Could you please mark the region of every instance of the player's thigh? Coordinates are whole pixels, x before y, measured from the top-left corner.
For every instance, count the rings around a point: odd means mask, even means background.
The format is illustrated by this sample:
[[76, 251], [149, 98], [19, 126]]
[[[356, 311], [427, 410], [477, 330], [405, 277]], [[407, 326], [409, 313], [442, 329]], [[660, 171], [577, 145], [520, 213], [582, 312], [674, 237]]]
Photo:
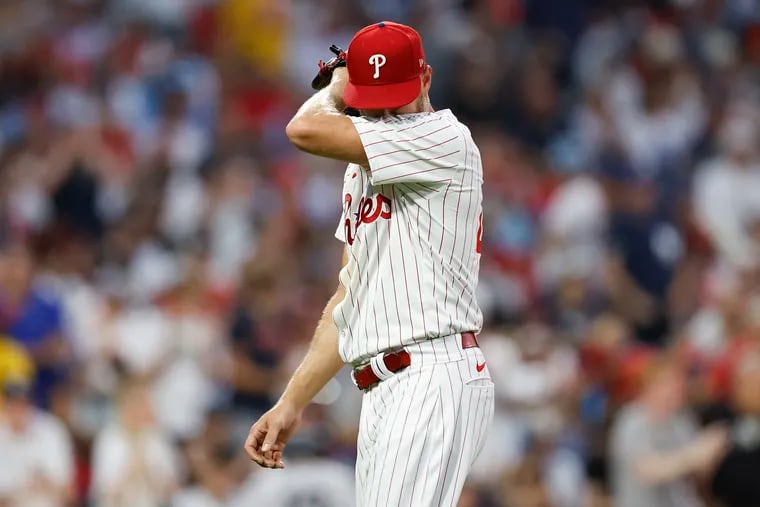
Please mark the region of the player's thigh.
[[467, 451], [471, 456], [473, 463], [481, 451], [486, 441], [493, 422], [495, 397], [495, 390], [485, 358], [480, 348], [472, 348], [465, 351], [464, 360], [455, 365], [459, 372], [463, 382], [462, 401], [462, 406], [465, 411], [465, 419]]
[[467, 366], [467, 360], [436, 364], [406, 374], [394, 384], [389, 384], [391, 396], [383, 398], [385, 403], [383, 421], [378, 431], [371, 458], [363, 463], [364, 476], [361, 493], [357, 495], [357, 504], [363, 507], [409, 505], [424, 507], [455, 504], [471, 464], [482, 446], [493, 412], [493, 387], [489, 379], [468, 379], [463, 374]]
[[365, 490], [369, 487], [367, 483], [369, 474], [373, 468], [377, 453], [377, 445], [378, 437], [387, 416], [387, 403], [388, 393], [382, 390], [378, 387], [368, 392], [363, 395], [357, 442], [357, 455], [355, 476], [357, 495], [357, 504], [361, 505]]
[[[457, 422], [453, 434], [446, 442], [449, 446], [446, 463], [439, 470], [437, 484], [430, 497], [424, 498], [422, 505], [455, 506], [462, 490], [464, 483], [472, 465], [483, 446], [492, 423], [494, 408], [494, 387], [487, 370], [484, 366], [484, 359], [479, 349], [467, 349], [464, 360], [448, 365], [448, 377], [451, 381], [449, 386], [442, 384], [442, 400], [450, 399], [454, 402], [448, 418]], [[442, 406], [446, 407], [445, 400]]]
[[439, 375], [440, 365], [430, 365], [420, 368], [407, 370], [387, 381], [387, 396], [382, 397], [384, 414], [371, 455], [367, 454], [363, 464], [364, 473], [362, 491], [357, 491], [357, 504], [362, 507], [379, 506], [418, 505], [408, 500], [419, 487], [417, 478], [427, 470], [424, 464], [432, 453], [437, 453], [437, 461], [441, 462], [441, 451], [444, 439], [443, 430], [440, 420], [442, 413], [440, 402]]

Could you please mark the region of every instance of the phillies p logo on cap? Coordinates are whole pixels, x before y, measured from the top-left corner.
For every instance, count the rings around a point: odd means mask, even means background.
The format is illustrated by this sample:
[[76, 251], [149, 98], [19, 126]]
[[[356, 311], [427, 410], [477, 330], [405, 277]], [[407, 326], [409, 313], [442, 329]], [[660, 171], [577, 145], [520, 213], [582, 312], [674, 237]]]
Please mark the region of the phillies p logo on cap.
[[374, 54], [369, 59], [369, 63], [375, 66], [375, 72], [373, 75], [373, 79], [378, 79], [380, 75], [380, 69], [387, 61], [386, 57], [382, 54]]
[[349, 45], [346, 62], [349, 76], [343, 98], [347, 106], [357, 109], [393, 109], [413, 102], [419, 95], [421, 88], [420, 76], [425, 67], [425, 58], [420, 36], [412, 27], [388, 21], [384, 21], [366, 27], [357, 32]]

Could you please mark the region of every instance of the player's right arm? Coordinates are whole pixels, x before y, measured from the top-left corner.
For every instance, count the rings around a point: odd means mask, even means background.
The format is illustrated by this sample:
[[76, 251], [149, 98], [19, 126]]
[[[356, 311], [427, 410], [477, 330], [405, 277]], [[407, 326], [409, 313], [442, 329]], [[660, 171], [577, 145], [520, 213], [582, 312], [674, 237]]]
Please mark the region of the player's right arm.
[[[295, 431], [303, 411], [313, 398], [340, 370], [344, 364], [338, 352], [338, 332], [332, 318], [333, 309], [345, 298], [345, 288], [340, 284], [327, 304], [313, 336], [308, 352], [294, 373], [279, 401], [252, 426], [244, 446], [247, 453], [252, 460], [261, 466], [269, 468], [283, 468], [282, 453], [286, 443]], [[346, 264], [347, 256], [344, 250], [342, 265]]]
[[286, 127], [286, 134], [291, 142], [299, 149], [311, 154], [366, 166], [368, 163], [363, 144], [351, 119], [341, 112], [344, 106], [342, 96], [349, 77], [345, 68], [336, 68], [333, 72], [332, 79], [329, 85], [312, 96], [302, 105]]

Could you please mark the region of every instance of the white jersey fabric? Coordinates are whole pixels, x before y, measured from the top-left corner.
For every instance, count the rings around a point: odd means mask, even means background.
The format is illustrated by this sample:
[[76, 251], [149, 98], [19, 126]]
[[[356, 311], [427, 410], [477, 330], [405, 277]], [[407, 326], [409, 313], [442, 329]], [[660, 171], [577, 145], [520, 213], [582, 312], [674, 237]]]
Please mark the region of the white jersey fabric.
[[383, 351], [400, 348], [424, 341], [468, 331], [478, 332], [482, 326], [482, 315], [475, 298], [480, 256], [480, 237], [482, 230], [482, 169], [480, 155], [468, 128], [459, 122], [450, 110], [379, 117], [352, 117], [367, 154], [369, 168], [350, 163], [344, 176], [342, 217], [335, 236], [346, 244], [348, 260], [339, 277], [347, 296], [334, 310], [333, 317], [339, 331], [340, 353], [345, 362], [357, 364]]

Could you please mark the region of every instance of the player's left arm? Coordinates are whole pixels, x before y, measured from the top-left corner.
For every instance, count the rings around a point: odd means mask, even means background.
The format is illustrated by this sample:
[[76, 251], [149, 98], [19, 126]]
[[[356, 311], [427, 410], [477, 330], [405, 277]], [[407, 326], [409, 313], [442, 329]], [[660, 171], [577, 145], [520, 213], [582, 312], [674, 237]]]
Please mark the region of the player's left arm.
[[342, 96], [348, 77], [347, 70], [343, 68], [335, 68], [329, 85], [316, 93], [302, 105], [286, 127], [286, 133], [291, 142], [301, 150], [316, 155], [350, 162], [366, 166], [368, 162], [366, 153], [360, 137], [352, 121], [342, 111], [344, 107]]
[[[282, 452], [286, 444], [296, 429], [302, 413], [314, 397], [338, 372], [344, 364], [338, 350], [338, 331], [332, 316], [334, 309], [345, 297], [345, 288], [339, 283], [335, 293], [326, 306], [314, 334], [308, 352], [290, 379], [283, 394], [273, 408], [263, 415], [252, 426], [244, 446], [246, 452], [252, 460], [263, 467], [272, 468], [283, 468]], [[344, 248], [342, 267], [347, 263], [347, 254]]]

